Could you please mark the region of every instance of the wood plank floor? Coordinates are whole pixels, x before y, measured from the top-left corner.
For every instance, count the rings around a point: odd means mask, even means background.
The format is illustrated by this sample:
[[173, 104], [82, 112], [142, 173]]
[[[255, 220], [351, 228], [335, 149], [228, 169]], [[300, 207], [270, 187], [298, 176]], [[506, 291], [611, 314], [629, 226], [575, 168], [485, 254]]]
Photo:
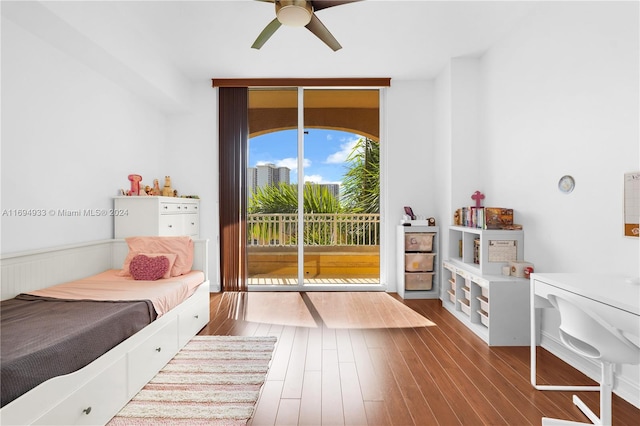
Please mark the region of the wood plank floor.
[[[271, 366], [250, 426], [282, 425], [540, 425], [543, 416], [586, 422], [586, 418], [571, 401], [572, 392], [535, 391], [529, 382], [529, 347], [489, 347], [442, 307], [439, 300], [402, 300], [397, 295], [378, 292], [312, 293], [219, 293], [211, 294], [211, 319], [200, 335], [275, 335], [278, 340]], [[594, 384], [590, 379], [546, 351], [538, 348], [538, 383]], [[615, 395], [613, 399], [613, 426], [640, 425], [640, 410]], [[599, 401], [597, 392], [578, 392], [579, 396], [597, 413]]]

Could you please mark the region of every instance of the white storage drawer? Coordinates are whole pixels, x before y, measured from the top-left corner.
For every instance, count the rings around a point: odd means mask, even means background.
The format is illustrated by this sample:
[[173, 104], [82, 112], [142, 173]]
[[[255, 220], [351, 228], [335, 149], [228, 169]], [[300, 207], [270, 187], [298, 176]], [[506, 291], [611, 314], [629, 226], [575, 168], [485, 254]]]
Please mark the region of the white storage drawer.
[[193, 212], [195, 214], [197, 211], [198, 202], [160, 202], [160, 214], [176, 214], [189, 213]]
[[199, 235], [199, 216], [196, 214], [185, 214], [181, 216], [183, 219], [183, 226], [184, 234], [190, 236], [195, 237]]
[[172, 236], [187, 235], [182, 232], [183, 228], [183, 218], [178, 215], [162, 215], [159, 219], [159, 227], [160, 235], [167, 236]]
[[209, 303], [209, 290], [207, 286], [201, 286], [191, 297], [194, 301], [188, 305], [184, 311], [179, 314], [178, 321], [179, 345], [182, 346], [185, 344], [203, 328], [209, 321], [209, 314], [210, 310]]
[[86, 425], [105, 424], [111, 417], [114, 412], [127, 402], [127, 396], [126, 361], [123, 356], [98, 375], [96, 379], [83, 386], [33, 423], [37, 425]]
[[131, 397], [148, 382], [149, 378], [164, 366], [178, 351], [178, 321], [175, 317], [170, 322], [160, 329], [144, 342], [127, 353], [127, 365], [130, 373], [129, 378], [128, 389]]

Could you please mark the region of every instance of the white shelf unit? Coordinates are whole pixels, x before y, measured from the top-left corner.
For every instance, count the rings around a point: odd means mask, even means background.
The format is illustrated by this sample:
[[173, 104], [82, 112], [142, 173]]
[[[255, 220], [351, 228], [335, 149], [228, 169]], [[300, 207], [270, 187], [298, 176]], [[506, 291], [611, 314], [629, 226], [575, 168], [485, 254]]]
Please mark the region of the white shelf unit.
[[443, 292], [442, 303], [445, 308], [490, 346], [525, 346], [529, 344], [530, 338], [530, 318], [529, 314], [530, 286], [529, 279], [497, 275], [478, 275], [449, 261], [442, 261], [442, 273]]
[[[416, 225], [406, 226], [401, 225], [397, 227], [397, 294], [404, 299], [435, 299], [439, 298], [440, 279], [439, 226], [428, 226]], [[405, 249], [405, 238], [412, 236], [413, 233], [420, 238], [421, 234], [428, 234], [432, 235], [432, 243], [430, 249], [426, 249], [418, 246], [411, 248]], [[418, 266], [417, 268], [411, 267], [405, 263], [411, 258], [416, 258], [429, 264], [425, 267]], [[430, 278], [430, 289], [420, 289], [420, 287], [428, 287]]]
[[449, 243], [449, 259], [442, 262], [442, 286], [441, 299], [445, 308], [490, 345], [511, 346], [527, 345], [529, 341], [530, 320], [527, 314], [530, 297], [530, 284], [528, 279], [502, 275], [502, 268], [509, 265], [509, 261], [524, 261], [524, 234], [522, 230], [488, 230], [458, 226], [450, 226], [448, 231]]
[[[502, 260], [515, 248], [515, 261], [524, 261], [524, 234], [522, 230], [489, 230], [458, 226], [449, 226], [449, 259], [458, 265], [466, 268], [471, 272], [481, 275], [485, 274], [500, 275], [503, 266], [509, 266], [509, 261]], [[474, 263], [474, 242], [477, 238], [479, 242], [478, 248], [479, 262]]]

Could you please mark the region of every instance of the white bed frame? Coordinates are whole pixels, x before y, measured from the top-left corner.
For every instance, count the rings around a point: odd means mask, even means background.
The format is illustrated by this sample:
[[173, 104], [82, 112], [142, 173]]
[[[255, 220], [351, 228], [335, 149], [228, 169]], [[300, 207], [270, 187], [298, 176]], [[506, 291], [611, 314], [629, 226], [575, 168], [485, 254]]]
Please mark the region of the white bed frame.
[[[73, 373], [50, 379], [0, 409], [0, 425], [44, 424], [49, 425], [105, 424], [209, 321], [209, 317], [208, 240], [194, 240], [194, 270], [204, 271], [205, 280], [190, 298], [114, 348], [87, 366]], [[124, 240], [103, 240], [94, 242], [10, 254], [0, 255], [0, 296], [2, 300], [13, 298], [18, 294], [93, 275], [109, 269], [121, 269], [129, 248]]]

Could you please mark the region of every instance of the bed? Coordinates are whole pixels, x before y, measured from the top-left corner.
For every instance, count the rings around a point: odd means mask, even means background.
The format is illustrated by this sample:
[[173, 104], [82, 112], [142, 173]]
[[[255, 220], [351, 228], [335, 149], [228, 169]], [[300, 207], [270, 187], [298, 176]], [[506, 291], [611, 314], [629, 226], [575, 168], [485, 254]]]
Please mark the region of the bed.
[[[69, 352], [64, 362], [48, 361], [61, 371], [53, 372], [53, 377], [34, 377], [35, 383], [26, 383], [27, 391], [17, 390], [15, 395], [5, 396], [3, 379], [3, 399], [9, 401], [0, 408], [0, 423], [4, 425], [25, 424], [104, 424], [124, 406], [209, 320], [209, 286], [207, 264], [208, 240], [193, 241], [193, 271], [177, 277], [150, 282], [116, 277], [131, 255], [126, 240], [105, 240], [94, 242], [1, 256], [1, 292], [3, 320], [13, 318], [18, 325], [25, 315], [44, 333], [40, 340], [50, 340], [58, 352]], [[84, 293], [74, 294], [77, 289], [82, 290], [87, 283], [99, 288], [97, 284], [106, 283], [104, 287], [108, 292], [115, 291], [118, 282], [126, 286], [152, 284], [168, 297], [147, 296], [147, 288], [131, 292], [130, 301], [117, 297], [92, 295], [89, 302]], [[78, 338], [75, 346], [59, 341], [55, 330], [69, 327], [68, 334]], [[15, 358], [25, 363], [16, 365], [16, 371], [29, 370], [43, 360]], [[38, 334], [31, 327], [15, 333], [30, 333], [30, 344], [36, 344]], [[69, 320], [65, 315], [76, 310], [82, 321]], [[58, 313], [65, 327], [50, 325]], [[46, 305], [44, 309], [49, 319], [41, 318], [42, 308], [35, 305]], [[178, 287], [168, 282], [173, 279], [185, 282]], [[83, 323], [94, 323], [87, 331]], [[12, 352], [3, 350], [3, 370], [6, 353]], [[77, 370], [76, 361], [85, 366]], [[19, 378], [14, 378], [14, 382], [25, 382]], [[67, 304], [60, 308], [55, 304]]]

